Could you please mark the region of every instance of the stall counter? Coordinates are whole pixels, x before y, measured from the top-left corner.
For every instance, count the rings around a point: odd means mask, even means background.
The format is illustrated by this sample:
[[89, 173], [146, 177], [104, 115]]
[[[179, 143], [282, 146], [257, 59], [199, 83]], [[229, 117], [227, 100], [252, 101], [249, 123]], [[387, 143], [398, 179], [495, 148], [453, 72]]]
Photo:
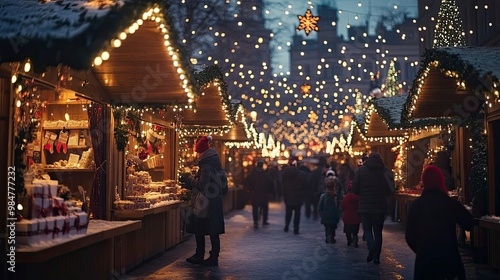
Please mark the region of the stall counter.
[[120, 267], [121, 263], [116, 261], [116, 257], [114, 253], [118, 250], [127, 251], [126, 244], [116, 241], [123, 237], [140, 230], [142, 225], [141, 221], [121, 221], [121, 222], [98, 220], [90, 220], [86, 234], [75, 235], [69, 238], [63, 238], [55, 241], [36, 244], [32, 246], [18, 246], [16, 249], [16, 279], [108, 279], [119, 275], [124, 268]]

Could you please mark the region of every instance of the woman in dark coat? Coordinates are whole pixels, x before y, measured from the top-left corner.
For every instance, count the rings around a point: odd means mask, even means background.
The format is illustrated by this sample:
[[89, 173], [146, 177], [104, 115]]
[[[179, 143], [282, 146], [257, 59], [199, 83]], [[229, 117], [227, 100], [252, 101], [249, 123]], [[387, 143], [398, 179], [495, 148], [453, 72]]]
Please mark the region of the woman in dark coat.
[[299, 234], [300, 214], [300, 209], [304, 201], [305, 195], [306, 195], [307, 179], [306, 173], [298, 169], [297, 165], [298, 163], [296, 159], [292, 159], [290, 162], [290, 166], [284, 167], [282, 174], [282, 182], [283, 186], [284, 198], [286, 208], [285, 219], [285, 226], [284, 231], [288, 233], [290, 221], [291, 223], [292, 212], [294, 212], [294, 234]]
[[[197, 192], [204, 191], [209, 200], [208, 218], [196, 218], [193, 214], [190, 218], [187, 232], [195, 234], [196, 241], [196, 253], [191, 257], [186, 259], [186, 261], [195, 264], [200, 264], [208, 266], [218, 266], [218, 258], [220, 251], [220, 241], [219, 234], [223, 234], [225, 230], [223, 211], [223, 198], [221, 192], [220, 187], [215, 184], [214, 176], [219, 176], [218, 172], [222, 167], [218, 154], [212, 147], [211, 149], [209, 143], [212, 139], [211, 135], [200, 139], [197, 143], [195, 149], [200, 159], [198, 164], [199, 170], [196, 177], [180, 178], [181, 182], [185, 183], [184, 187], [192, 190], [192, 197], [196, 197]], [[210, 235], [212, 248], [209, 259], [204, 260], [205, 248], [205, 235]]]
[[449, 197], [445, 187], [443, 175], [439, 168], [433, 165], [426, 167], [422, 175], [423, 192], [421, 197], [415, 200], [411, 205], [409, 209], [405, 237], [408, 245], [416, 254], [414, 274], [414, 279], [465, 279], [465, 271], [458, 248], [458, 244], [456, 234], [456, 224], [460, 225], [467, 230], [471, 230], [474, 224], [474, 220], [472, 216], [463, 205], [456, 200]]

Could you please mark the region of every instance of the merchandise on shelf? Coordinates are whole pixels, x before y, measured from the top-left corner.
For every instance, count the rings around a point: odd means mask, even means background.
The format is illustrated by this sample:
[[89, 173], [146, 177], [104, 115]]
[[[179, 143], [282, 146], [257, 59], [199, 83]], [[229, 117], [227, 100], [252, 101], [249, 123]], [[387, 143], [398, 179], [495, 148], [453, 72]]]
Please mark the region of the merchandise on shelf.
[[54, 180], [46, 180], [36, 179], [26, 183], [26, 204], [27, 213], [26, 217], [20, 217], [20, 219], [16, 224], [16, 244], [23, 245], [32, 245], [38, 242], [44, 242], [59, 238], [69, 237], [74, 234], [85, 234], [88, 223], [88, 215], [78, 207], [60, 197], [56, 196], [58, 192], [58, 181]]
[[153, 182], [149, 173], [145, 171], [141, 171], [127, 175], [125, 200], [116, 200], [114, 203], [114, 209], [140, 209], [161, 206], [179, 200], [177, 193], [178, 193], [179, 187], [175, 180], [165, 180], [161, 182]]

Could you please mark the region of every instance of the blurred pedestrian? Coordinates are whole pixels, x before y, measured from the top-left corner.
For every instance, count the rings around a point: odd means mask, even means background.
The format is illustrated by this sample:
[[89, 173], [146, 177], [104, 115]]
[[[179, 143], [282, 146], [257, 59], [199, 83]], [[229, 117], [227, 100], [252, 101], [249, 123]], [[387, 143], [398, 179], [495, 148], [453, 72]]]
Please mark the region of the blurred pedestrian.
[[354, 247], [358, 248], [358, 234], [360, 225], [359, 206], [359, 197], [352, 193], [352, 181], [347, 184], [347, 193], [343, 198], [341, 204], [342, 214], [342, 218], [344, 225], [344, 232], [346, 236], [347, 240], [347, 247], [354, 243]]
[[448, 196], [444, 178], [440, 169], [436, 166], [430, 165], [424, 169], [421, 180], [423, 185], [423, 191], [421, 197], [417, 198], [411, 205], [409, 209], [405, 235], [406, 241], [409, 246], [416, 254], [414, 273], [414, 279], [466, 279], [464, 266], [458, 248], [458, 244], [456, 236], [456, 224], [469, 231], [473, 228], [474, 224], [473, 216], [469, 212], [460, 202]]
[[320, 197], [318, 205], [318, 212], [321, 218], [320, 221], [325, 227], [325, 243], [337, 243], [335, 238], [337, 225], [340, 219], [340, 200], [338, 194], [338, 190], [340, 186], [340, 181], [335, 177], [331, 177], [325, 180], [325, 184], [326, 188], [324, 193]]
[[289, 231], [289, 225], [291, 221], [292, 214], [293, 212], [294, 218], [293, 224], [294, 228], [294, 234], [299, 234], [300, 215], [300, 210], [303, 203], [306, 192], [307, 182], [307, 177], [304, 171], [299, 170], [297, 166], [298, 164], [298, 159], [292, 157], [289, 161], [289, 165], [283, 169], [282, 176], [282, 180], [284, 195], [284, 200], [286, 209], [285, 218], [285, 224], [284, 231], [287, 232]]
[[346, 161], [341, 165], [339, 174], [339, 178], [341, 183], [341, 187], [340, 191], [343, 196], [346, 192], [348, 183], [354, 179], [354, 174], [355, 174], [349, 163]]
[[367, 244], [369, 251], [367, 258], [367, 262], [373, 261], [374, 264], [379, 264], [382, 244], [383, 239], [382, 234], [383, 227], [388, 210], [388, 196], [395, 192], [394, 179], [394, 174], [385, 167], [383, 161], [378, 153], [371, 153], [362, 166], [358, 168], [355, 174], [352, 186], [352, 193], [359, 195], [359, 212], [361, 216], [361, 221], [363, 225], [363, 236]]
[[259, 213], [262, 213], [262, 225], [264, 226], [269, 225], [268, 220], [269, 200], [269, 196], [274, 193], [274, 184], [272, 179], [268, 173], [263, 167], [264, 162], [257, 162], [257, 166], [253, 169], [245, 179], [244, 183], [245, 187], [250, 193], [252, 196], [252, 209], [254, 225], [254, 229], [258, 229]]
[[[198, 140], [195, 147], [195, 151], [199, 159], [198, 165], [199, 169], [196, 176], [187, 176], [179, 178], [179, 181], [184, 184], [185, 188], [192, 190], [192, 197], [196, 197], [197, 192], [203, 192], [209, 200], [208, 218], [198, 218], [191, 215], [187, 232], [195, 235], [196, 243], [196, 253], [192, 256], [186, 259], [187, 262], [194, 264], [199, 264], [207, 266], [218, 266], [218, 259], [220, 251], [220, 239], [219, 235], [225, 233], [222, 190], [213, 187], [215, 182], [214, 177], [219, 175], [217, 171], [221, 170], [222, 166], [218, 155], [215, 149], [211, 148], [209, 143], [212, 139], [212, 136], [205, 136]], [[205, 250], [205, 236], [210, 235], [212, 249], [209, 253], [210, 257], [204, 260]]]
[[320, 157], [317, 166], [311, 173], [308, 184], [305, 202], [305, 214], [306, 218], [310, 218], [312, 214], [314, 220], [318, 220], [318, 204], [320, 196], [324, 190], [324, 184], [325, 172], [324, 168], [326, 164], [326, 160], [324, 157]]

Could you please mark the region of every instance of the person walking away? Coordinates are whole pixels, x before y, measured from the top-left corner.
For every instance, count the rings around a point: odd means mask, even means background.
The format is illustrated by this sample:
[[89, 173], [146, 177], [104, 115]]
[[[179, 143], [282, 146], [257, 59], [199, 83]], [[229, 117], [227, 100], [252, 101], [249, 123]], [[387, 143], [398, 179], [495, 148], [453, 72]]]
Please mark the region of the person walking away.
[[424, 169], [421, 180], [423, 185], [422, 195], [413, 202], [409, 209], [405, 237], [407, 243], [416, 255], [414, 271], [414, 279], [466, 279], [464, 266], [458, 248], [458, 244], [456, 236], [456, 223], [465, 229], [470, 231], [474, 225], [474, 221], [473, 217], [465, 207], [458, 201], [448, 196], [444, 178], [441, 170], [436, 166], [430, 165]]
[[322, 194], [324, 190], [318, 190], [322, 184], [323, 186], [325, 176], [324, 175], [325, 172], [324, 167], [326, 164], [326, 159], [323, 157], [319, 157], [317, 168], [312, 171], [310, 177], [309, 182], [307, 187], [307, 191], [305, 203], [305, 215], [308, 220], [311, 216], [311, 207], [312, 211], [313, 220], [318, 220], [318, 204], [320, 195]]
[[279, 167], [277, 161], [271, 161], [270, 167], [266, 170], [272, 179], [274, 184], [273, 201], [278, 202], [282, 201], [281, 200], [281, 179]]
[[371, 153], [367, 160], [356, 170], [352, 186], [352, 193], [359, 195], [359, 212], [361, 216], [361, 221], [363, 225], [363, 236], [367, 244], [369, 251], [367, 258], [367, 262], [373, 261], [374, 264], [379, 264], [382, 244], [383, 240], [382, 233], [383, 227], [388, 210], [388, 198], [395, 190], [393, 173], [386, 168], [383, 161], [378, 153]]
[[340, 187], [340, 181], [335, 177], [330, 178], [326, 179], [325, 184], [326, 188], [324, 193], [320, 197], [318, 205], [318, 212], [321, 218], [320, 221], [325, 227], [325, 243], [337, 243], [335, 238], [337, 225], [339, 221], [340, 217], [340, 200], [338, 194], [338, 190]]
[[341, 165], [339, 174], [339, 178], [341, 182], [341, 189], [340, 191], [343, 196], [345, 194], [347, 190], [347, 186], [349, 182], [353, 180], [355, 174], [350, 165], [347, 161]]
[[347, 184], [347, 191], [341, 202], [342, 215], [342, 219], [344, 224], [344, 232], [346, 236], [347, 240], [347, 247], [354, 243], [354, 247], [359, 247], [358, 242], [358, 234], [360, 225], [359, 206], [359, 197], [352, 193], [352, 181]]
[[297, 168], [298, 160], [293, 157], [289, 162], [289, 166], [285, 167], [282, 172], [282, 180], [284, 196], [284, 201], [286, 210], [285, 217], [285, 224], [284, 231], [288, 233], [291, 220], [292, 212], [294, 216], [293, 227], [294, 225], [294, 234], [299, 234], [300, 215], [300, 210], [303, 203], [306, 192], [307, 180], [307, 175], [302, 171]]
[[[195, 235], [196, 243], [196, 253], [192, 256], [186, 259], [187, 262], [194, 264], [199, 264], [207, 266], [218, 266], [218, 259], [220, 251], [220, 239], [219, 235], [224, 233], [225, 229], [223, 209], [223, 200], [221, 186], [214, 187], [216, 181], [215, 176], [219, 176], [218, 172], [222, 167], [219, 157], [215, 149], [211, 148], [209, 143], [212, 139], [212, 136], [205, 136], [197, 141], [195, 148], [199, 160], [198, 164], [199, 170], [195, 177], [189, 176], [180, 178], [181, 183], [184, 183], [184, 187], [192, 190], [192, 197], [196, 197], [197, 192], [205, 192], [206, 196], [209, 200], [208, 218], [200, 218], [192, 217], [187, 232]], [[210, 235], [212, 249], [209, 253], [210, 257], [204, 260], [205, 250], [205, 236]]]
[[269, 200], [269, 196], [274, 193], [274, 183], [272, 179], [268, 173], [263, 168], [263, 162], [257, 162], [257, 166], [252, 170], [245, 180], [244, 184], [246, 189], [249, 190], [252, 195], [252, 209], [254, 225], [254, 229], [258, 229], [259, 214], [262, 210], [262, 222], [263, 226], [269, 225], [268, 220]]

